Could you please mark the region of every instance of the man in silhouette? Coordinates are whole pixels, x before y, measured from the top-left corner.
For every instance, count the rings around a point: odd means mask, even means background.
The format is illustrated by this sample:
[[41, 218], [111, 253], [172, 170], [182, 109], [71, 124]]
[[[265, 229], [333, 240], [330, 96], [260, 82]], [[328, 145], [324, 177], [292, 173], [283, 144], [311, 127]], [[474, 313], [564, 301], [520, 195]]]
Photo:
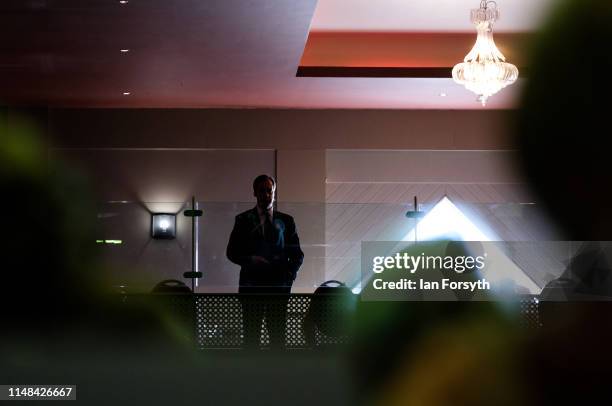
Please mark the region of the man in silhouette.
[[294, 220], [290, 215], [274, 210], [274, 200], [276, 188], [275, 180], [267, 175], [259, 175], [253, 182], [253, 191], [257, 201], [256, 207], [237, 215], [227, 248], [227, 256], [229, 260], [241, 266], [239, 286], [243, 313], [244, 341], [246, 347], [258, 346], [260, 342], [259, 334], [261, 329], [262, 319], [265, 315], [272, 348], [284, 345], [285, 316], [287, 304], [292, 284], [303, 261], [304, 254], [301, 250]]

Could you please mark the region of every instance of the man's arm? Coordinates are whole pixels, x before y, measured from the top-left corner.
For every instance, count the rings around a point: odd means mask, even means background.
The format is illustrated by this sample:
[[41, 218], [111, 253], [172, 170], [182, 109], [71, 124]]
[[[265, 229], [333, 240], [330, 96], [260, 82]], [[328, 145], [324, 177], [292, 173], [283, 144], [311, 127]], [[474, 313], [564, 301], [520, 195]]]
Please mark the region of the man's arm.
[[237, 265], [244, 266], [250, 262], [250, 257], [246, 255], [245, 248], [246, 250], [245, 231], [243, 221], [240, 216], [236, 216], [234, 226], [230, 236], [226, 251], [226, 255], [229, 260]]
[[296, 226], [294, 221], [292, 217], [289, 226], [287, 229], [286, 242], [286, 246], [288, 258], [289, 266], [289, 270], [292, 274], [294, 280], [297, 274], [297, 273], [303, 262], [304, 257], [304, 253], [301, 249], [296, 227]]

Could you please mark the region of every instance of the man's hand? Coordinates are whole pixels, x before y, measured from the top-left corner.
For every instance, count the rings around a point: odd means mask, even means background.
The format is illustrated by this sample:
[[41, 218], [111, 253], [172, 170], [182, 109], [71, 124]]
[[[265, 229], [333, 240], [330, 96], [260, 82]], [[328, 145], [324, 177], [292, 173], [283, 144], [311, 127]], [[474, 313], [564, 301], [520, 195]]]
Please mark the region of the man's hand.
[[266, 258], [259, 256], [252, 256], [251, 259], [251, 263], [255, 265], [268, 265], [270, 264], [268, 260]]

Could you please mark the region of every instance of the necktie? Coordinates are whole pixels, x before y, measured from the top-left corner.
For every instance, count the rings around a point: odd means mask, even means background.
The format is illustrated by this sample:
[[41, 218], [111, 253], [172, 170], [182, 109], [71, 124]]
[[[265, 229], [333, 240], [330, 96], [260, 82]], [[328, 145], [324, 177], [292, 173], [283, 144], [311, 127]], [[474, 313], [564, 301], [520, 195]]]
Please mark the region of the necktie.
[[271, 218], [269, 214], [266, 214], [265, 218], [264, 229], [264, 237], [265, 241], [270, 242], [274, 242], [275, 233], [274, 232], [274, 226], [272, 222]]

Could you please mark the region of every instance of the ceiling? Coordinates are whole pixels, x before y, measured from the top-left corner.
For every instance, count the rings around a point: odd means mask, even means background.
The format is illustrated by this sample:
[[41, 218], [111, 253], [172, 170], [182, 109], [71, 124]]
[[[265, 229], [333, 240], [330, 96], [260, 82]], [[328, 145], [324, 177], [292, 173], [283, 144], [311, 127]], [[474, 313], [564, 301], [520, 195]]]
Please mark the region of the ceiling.
[[[388, 31], [431, 32], [475, 32], [469, 21], [470, 9], [478, 8], [479, 0], [343, 0], [320, 0], [317, 5], [310, 30], [319, 31]], [[553, 0], [497, 0], [501, 18], [495, 23], [495, 32], [528, 32], [537, 29], [545, 15], [548, 8]]]
[[[433, 65], [445, 66], [468, 51], [463, 45], [470, 37], [469, 9], [479, 6], [477, 0], [416, 0], [311, 0], [128, 0], [127, 5], [114, 0], [3, 0], [0, 4], [0, 104], [61, 107], [198, 108], [234, 107], [257, 108], [362, 108], [385, 109], [482, 109], [472, 94], [445, 77], [296, 77], [297, 70], [304, 58], [308, 38], [332, 33], [352, 38], [353, 46], [334, 45], [330, 54], [342, 56], [346, 51], [370, 56], [368, 66], [384, 65], [383, 58], [374, 51], [387, 48], [383, 46], [365, 46], [355, 39], [373, 36], [384, 41], [388, 33], [398, 44], [419, 43], [423, 35], [434, 41], [427, 51], [406, 47], [398, 61], [414, 66]], [[536, 30], [550, 0], [498, 1], [502, 16], [496, 27], [500, 48], [512, 49], [512, 40], [504, 41], [504, 34], [528, 34]], [[491, 98], [486, 109], [507, 109], [515, 107], [523, 79]], [[423, 55], [437, 50], [437, 60], [427, 60]], [[405, 35], [406, 42], [398, 41], [397, 35]], [[439, 40], [451, 36], [451, 42]]]

